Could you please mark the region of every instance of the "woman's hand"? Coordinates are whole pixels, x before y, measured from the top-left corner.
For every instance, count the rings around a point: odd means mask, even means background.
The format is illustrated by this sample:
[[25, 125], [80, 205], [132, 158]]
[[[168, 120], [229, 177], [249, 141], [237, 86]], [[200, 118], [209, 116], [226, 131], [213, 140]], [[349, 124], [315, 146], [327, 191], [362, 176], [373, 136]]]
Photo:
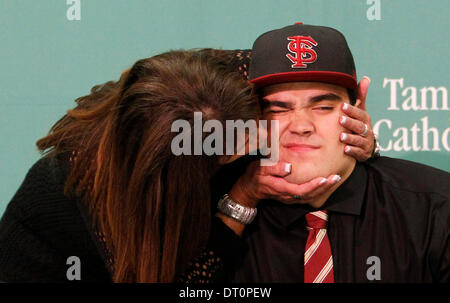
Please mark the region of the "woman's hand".
[[274, 199], [283, 203], [290, 204], [309, 201], [315, 197], [319, 196], [340, 180], [340, 176], [336, 175], [332, 175], [327, 177], [317, 177], [306, 183], [300, 184], [290, 183], [283, 178], [291, 173], [291, 164], [279, 161], [277, 164], [270, 166], [261, 166], [259, 159], [249, 164], [244, 174], [239, 178], [230, 191], [230, 197], [239, 204], [249, 207], [256, 207], [260, 200], [267, 199]]
[[365, 103], [370, 81], [369, 77], [363, 77], [358, 86], [358, 97], [355, 107], [349, 104], [345, 104], [341, 107], [344, 114], [339, 121], [348, 131], [340, 134], [340, 139], [343, 143], [347, 144], [344, 150], [346, 154], [350, 155], [360, 162], [366, 161], [367, 159], [371, 158], [374, 153], [375, 147], [375, 137], [372, 128], [370, 115], [366, 111], [366, 105]]
[[[256, 207], [260, 200], [267, 199], [273, 199], [287, 204], [300, 203], [306, 203], [315, 197], [319, 196], [335, 184], [340, 181], [340, 176], [336, 175], [332, 175], [327, 178], [321, 177], [316, 178], [304, 184], [295, 184], [287, 181], [283, 178], [291, 172], [291, 164], [279, 161], [278, 163], [272, 166], [260, 166], [260, 160], [256, 160], [248, 165], [246, 172], [237, 181], [229, 192], [229, 196], [236, 202], [247, 207]], [[224, 223], [238, 235], [242, 235], [245, 225], [219, 212], [215, 215], [220, 218]]]

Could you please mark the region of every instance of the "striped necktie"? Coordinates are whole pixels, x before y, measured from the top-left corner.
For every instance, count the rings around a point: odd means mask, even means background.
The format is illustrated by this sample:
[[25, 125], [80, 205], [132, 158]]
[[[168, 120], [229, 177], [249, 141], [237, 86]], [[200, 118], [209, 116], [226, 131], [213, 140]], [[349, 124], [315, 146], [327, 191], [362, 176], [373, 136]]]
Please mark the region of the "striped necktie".
[[315, 212], [311, 212], [305, 215], [307, 226], [309, 232], [305, 249], [304, 260], [304, 283], [334, 283], [333, 262], [330, 244], [326, 228], [328, 218], [327, 211], [317, 211]]

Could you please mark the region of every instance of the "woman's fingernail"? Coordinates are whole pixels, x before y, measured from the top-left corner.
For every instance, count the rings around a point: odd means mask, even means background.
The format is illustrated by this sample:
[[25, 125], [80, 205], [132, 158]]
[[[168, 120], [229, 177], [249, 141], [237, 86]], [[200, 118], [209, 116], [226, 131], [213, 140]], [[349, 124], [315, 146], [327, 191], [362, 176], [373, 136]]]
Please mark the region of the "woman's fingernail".
[[368, 76], [364, 76], [363, 78], [367, 78], [369, 82], [369, 84], [371, 80]]
[[333, 176], [331, 181], [334, 183], [336, 183], [340, 181], [341, 179], [342, 178], [338, 175], [335, 175]]
[[319, 185], [321, 185], [327, 182], [328, 180], [325, 178], [323, 178], [319, 183]]
[[343, 110], [347, 110], [349, 108], [349, 104], [348, 103], [344, 103], [343, 106]]
[[341, 116], [340, 122], [341, 124], [345, 124], [345, 123], [347, 119], [347, 117], [345, 116]]
[[345, 141], [347, 138], [347, 134], [345, 133], [341, 133], [341, 141]]
[[285, 169], [284, 169], [286, 173], [290, 173], [291, 171], [291, 165], [292, 167], [291, 163], [286, 163], [285, 165]]
[[344, 150], [346, 153], [349, 153], [351, 150], [350, 146], [346, 146]]

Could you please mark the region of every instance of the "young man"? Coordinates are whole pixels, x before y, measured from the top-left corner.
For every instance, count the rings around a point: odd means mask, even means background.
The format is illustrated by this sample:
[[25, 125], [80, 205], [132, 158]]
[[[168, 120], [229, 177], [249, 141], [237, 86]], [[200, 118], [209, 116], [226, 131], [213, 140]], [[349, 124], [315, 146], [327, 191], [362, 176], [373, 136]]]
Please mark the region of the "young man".
[[[220, 202], [218, 217], [241, 236], [245, 246], [243, 258], [236, 267], [233, 280], [240, 282], [450, 282], [450, 249], [449, 245], [450, 217], [450, 174], [424, 165], [403, 160], [380, 157], [361, 163], [346, 154], [344, 140], [356, 139], [356, 134], [342, 133], [344, 129], [337, 121], [345, 121], [348, 117], [339, 117], [341, 107], [348, 108], [350, 103], [355, 103], [356, 75], [353, 58], [343, 35], [335, 29], [298, 23], [262, 34], [254, 43], [250, 68], [250, 79], [261, 92], [265, 118], [279, 120], [279, 151], [280, 163], [269, 170], [252, 164]], [[312, 199], [306, 195], [284, 195], [280, 193], [267, 194], [267, 184], [280, 182], [279, 178], [299, 184], [312, 180], [324, 184], [321, 194]], [[290, 170], [281, 169], [288, 162]], [[367, 133], [367, 125], [360, 132]], [[258, 215], [254, 215], [257, 205]], [[331, 175], [329, 179], [321, 178]]]

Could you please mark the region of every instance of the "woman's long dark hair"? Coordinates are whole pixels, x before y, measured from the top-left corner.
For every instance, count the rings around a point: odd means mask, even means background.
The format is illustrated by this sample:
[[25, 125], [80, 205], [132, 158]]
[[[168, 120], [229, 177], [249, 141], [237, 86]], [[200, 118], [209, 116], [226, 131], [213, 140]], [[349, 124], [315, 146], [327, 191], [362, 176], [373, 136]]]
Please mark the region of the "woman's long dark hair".
[[224, 125], [226, 120], [257, 119], [259, 112], [257, 99], [250, 86], [230, 64], [232, 52], [215, 50], [196, 50], [192, 51], [172, 51], [136, 62], [131, 69], [123, 73], [118, 82], [109, 82], [102, 86], [94, 87], [90, 95], [77, 99], [77, 106], [71, 110], [53, 126], [47, 136], [37, 141], [38, 148], [44, 154], [73, 153], [73, 160], [65, 186], [65, 195], [75, 194], [86, 202], [97, 227], [104, 236], [108, 248], [113, 254], [113, 282], [172, 282], [176, 274], [184, 269], [190, 259], [199, 254], [206, 244], [209, 234], [211, 216], [210, 201], [210, 180], [218, 166], [218, 156], [175, 156], [171, 151], [171, 142], [176, 133], [171, 132], [171, 124], [178, 119], [188, 120], [193, 129], [193, 112], [202, 112], [203, 120], [216, 119]]

